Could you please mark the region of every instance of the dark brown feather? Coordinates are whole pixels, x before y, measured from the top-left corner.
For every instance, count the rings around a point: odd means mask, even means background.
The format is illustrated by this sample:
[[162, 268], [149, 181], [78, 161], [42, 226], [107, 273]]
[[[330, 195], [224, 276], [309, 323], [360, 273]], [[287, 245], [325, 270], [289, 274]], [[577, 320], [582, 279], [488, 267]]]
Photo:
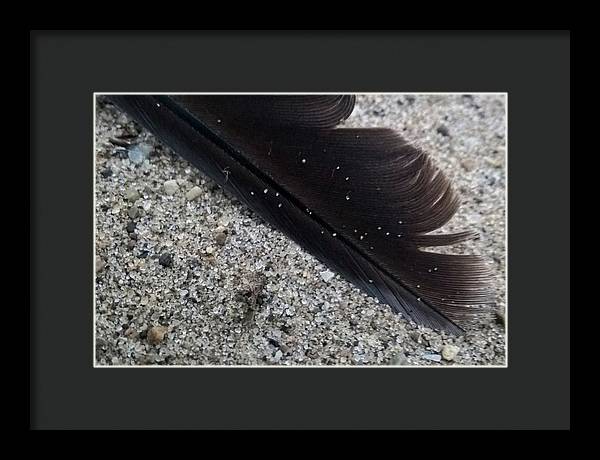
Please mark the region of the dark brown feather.
[[354, 96], [117, 96], [114, 100], [174, 149], [255, 210], [267, 220], [355, 284], [419, 323], [456, 333], [462, 330], [455, 322], [470, 319], [484, 312], [493, 303], [491, 287], [492, 271], [479, 256], [442, 254], [424, 251], [424, 247], [451, 245], [473, 237], [470, 231], [453, 234], [429, 234], [449, 221], [458, 209], [459, 201], [449, 182], [426, 154], [408, 143], [393, 129], [347, 129], [334, 127], [352, 113]]

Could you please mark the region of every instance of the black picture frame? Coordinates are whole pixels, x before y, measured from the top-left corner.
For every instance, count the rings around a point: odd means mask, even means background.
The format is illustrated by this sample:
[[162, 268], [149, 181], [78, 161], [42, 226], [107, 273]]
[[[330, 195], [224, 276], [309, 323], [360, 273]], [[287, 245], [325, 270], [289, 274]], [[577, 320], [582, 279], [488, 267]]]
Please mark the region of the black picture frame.
[[[570, 427], [570, 39], [569, 31], [517, 32], [390, 32], [249, 32], [68, 32], [34, 31], [30, 32], [30, 87], [31, 109], [30, 138], [30, 427], [34, 429], [197, 429], [204, 428], [441, 429], [566, 429]], [[245, 369], [105, 369], [92, 367], [93, 191], [93, 92], [152, 92], [199, 91], [508, 92], [508, 249], [509, 367], [492, 369], [360, 369], [335, 368]]]

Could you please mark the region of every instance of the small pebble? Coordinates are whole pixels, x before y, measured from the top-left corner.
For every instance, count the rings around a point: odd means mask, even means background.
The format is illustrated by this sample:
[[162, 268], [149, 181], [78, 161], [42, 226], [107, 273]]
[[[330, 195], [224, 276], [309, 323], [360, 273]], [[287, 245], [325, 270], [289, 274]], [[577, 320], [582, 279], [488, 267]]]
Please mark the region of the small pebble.
[[419, 331], [411, 331], [409, 334], [412, 340], [418, 343], [421, 343], [421, 339], [422, 335]]
[[461, 160], [461, 165], [464, 170], [468, 172], [469, 172], [473, 171], [476, 167], [476, 164], [474, 160], [472, 159], [466, 159], [462, 161]]
[[143, 163], [147, 158], [148, 160], [151, 150], [151, 146], [147, 144], [138, 144], [128, 149], [128, 157], [131, 162], [135, 164], [139, 164]]
[[113, 144], [114, 145], [126, 148], [126, 147], [130, 147], [131, 144], [127, 141], [121, 139], [115, 138], [109, 138], [109, 142]]
[[215, 240], [218, 244], [222, 246], [225, 244], [227, 237], [226, 233], [222, 231], [217, 231], [215, 235]]
[[502, 164], [503, 162], [501, 158], [486, 158], [486, 163], [493, 167], [494, 168], [498, 169], [502, 167]]
[[112, 169], [108, 168], [105, 168], [101, 173], [101, 174], [104, 178], [108, 178], [108, 177], [112, 176], [113, 172]]
[[408, 364], [408, 360], [404, 352], [400, 352], [391, 359], [389, 363], [391, 365], [404, 365]]
[[173, 263], [173, 257], [172, 255], [168, 253], [163, 253], [159, 258], [159, 264], [165, 267], [171, 267]]
[[138, 336], [138, 333], [135, 328], [131, 327], [129, 327], [124, 333], [125, 336], [132, 338], [134, 338]]
[[132, 221], [131, 221], [127, 224], [126, 229], [128, 233], [132, 233], [135, 231], [136, 227], [136, 223]]
[[113, 150], [112, 155], [113, 155], [121, 159], [126, 159], [128, 156], [128, 152], [126, 148], [118, 147]]
[[334, 273], [328, 270], [320, 273], [320, 275], [323, 280], [323, 281], [328, 282], [334, 277]]
[[177, 191], [179, 187], [179, 186], [176, 180], [169, 180], [163, 183], [163, 185], [165, 193], [170, 196], [174, 195]]
[[444, 345], [441, 351], [441, 354], [444, 360], [449, 361], [453, 361], [456, 357], [460, 350], [461, 349], [457, 346], [453, 345]]
[[422, 357], [423, 359], [432, 361], [437, 362], [441, 362], [442, 358], [443, 357], [439, 354], [426, 354], [422, 355]]
[[140, 197], [140, 195], [138, 191], [134, 188], [129, 188], [126, 192], [126, 197], [128, 201], [133, 202], [137, 201]]
[[148, 342], [152, 345], [156, 345], [162, 342], [167, 332], [168, 328], [164, 326], [154, 326], [148, 330], [147, 334], [147, 338]]
[[132, 219], [134, 219], [138, 217], [140, 213], [140, 211], [138, 207], [137, 206], [133, 206], [129, 208], [128, 212], [128, 216]]
[[193, 188], [189, 190], [186, 194], [186, 198], [188, 201], [192, 201], [196, 199], [201, 196], [202, 192], [201, 188], [197, 186], [194, 186]]
[[98, 273], [102, 271], [106, 265], [106, 262], [101, 258], [97, 256], [96, 258], [95, 265], [95, 272]]
[[438, 127], [436, 131], [440, 134], [445, 137], [448, 137], [449, 135], [449, 131], [447, 127], [443, 125], [442, 125]]

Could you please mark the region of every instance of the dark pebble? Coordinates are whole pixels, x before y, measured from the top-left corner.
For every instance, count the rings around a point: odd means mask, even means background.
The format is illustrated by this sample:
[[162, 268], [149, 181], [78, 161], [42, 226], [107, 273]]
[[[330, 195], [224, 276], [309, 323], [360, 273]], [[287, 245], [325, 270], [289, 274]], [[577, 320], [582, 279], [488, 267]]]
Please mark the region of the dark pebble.
[[268, 342], [273, 346], [275, 347], [279, 347], [280, 345], [278, 341], [274, 339], [270, 338], [268, 338]]
[[415, 104], [414, 103], [416, 99], [414, 96], [405, 96], [405, 99], [409, 105]]
[[113, 151], [113, 155], [116, 156], [121, 159], [125, 159], [128, 158], [128, 153], [126, 149], [118, 148]]
[[120, 139], [113, 138], [109, 138], [109, 141], [114, 145], [122, 147], [128, 147], [131, 145], [130, 142]]
[[127, 224], [126, 228], [128, 233], [132, 233], [135, 231], [136, 227], [136, 223], [132, 221], [131, 221]]
[[436, 131], [440, 134], [445, 137], [447, 137], [449, 136], [449, 132], [447, 127], [443, 125], [442, 125], [438, 127]]
[[221, 232], [220, 232], [215, 235], [215, 239], [218, 244], [222, 246], [225, 244], [227, 237], [225, 233]]
[[135, 232], [131, 232], [129, 235], [132, 241], [133, 240], [138, 240], [139, 237], [138, 236]]
[[171, 267], [173, 262], [173, 258], [171, 254], [165, 253], [166, 254], [162, 254], [159, 258], [159, 264], [166, 267]]
[[108, 205], [104, 204], [102, 206], [101, 204], [101, 209], [104, 213], [105, 212], [110, 208]]
[[127, 245], [127, 247], [129, 250], [133, 250], [134, 249], [136, 244], [135, 241], [131, 240], [130, 240]]
[[101, 173], [101, 174], [104, 178], [108, 178], [108, 177], [112, 176], [113, 172], [110, 168], [105, 168]]

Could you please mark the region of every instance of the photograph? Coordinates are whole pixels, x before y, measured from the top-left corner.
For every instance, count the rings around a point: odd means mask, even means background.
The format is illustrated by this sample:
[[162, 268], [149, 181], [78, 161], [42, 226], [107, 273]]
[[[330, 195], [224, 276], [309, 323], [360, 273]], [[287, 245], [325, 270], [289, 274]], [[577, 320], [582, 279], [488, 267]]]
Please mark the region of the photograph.
[[30, 430], [229, 430], [408, 430], [413, 431], [570, 430], [571, 392], [570, 208], [571, 200], [571, 31], [561, 30], [35, 30], [30, 32], [30, 307], [29, 318]]
[[506, 223], [507, 93], [94, 93], [94, 281], [94, 367], [186, 366], [503, 367], [507, 366]]

